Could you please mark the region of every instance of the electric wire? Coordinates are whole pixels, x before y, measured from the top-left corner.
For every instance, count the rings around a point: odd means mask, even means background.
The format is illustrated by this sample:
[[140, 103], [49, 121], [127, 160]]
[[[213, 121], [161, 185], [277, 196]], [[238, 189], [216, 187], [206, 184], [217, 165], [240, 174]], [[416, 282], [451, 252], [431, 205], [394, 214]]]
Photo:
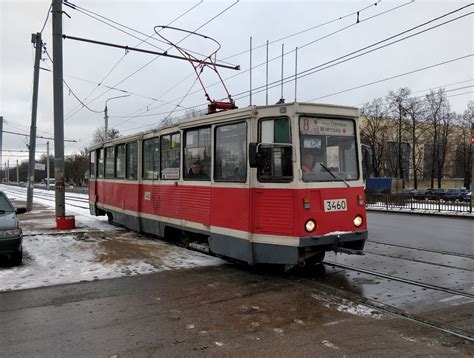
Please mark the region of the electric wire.
[[[394, 44], [434, 29], [465, 17], [471, 15], [473, 12], [468, 13], [442, 23], [420, 31], [415, 33], [393, 41], [370, 50], [366, 50], [421, 27], [432, 22], [466, 8], [474, 4], [470, 4], [462, 7], [456, 10], [452, 11], [404, 31], [386, 38], [334, 59], [302, 71], [297, 74], [296, 78], [302, 78], [346, 62]], [[134, 115], [133, 117], [127, 116], [114, 116], [114, 118], [128, 118], [147, 117], [156, 115], [157, 114], [148, 114]], [[248, 97], [249, 90], [236, 94], [234, 99], [242, 99]], [[266, 85], [253, 88], [253, 93], [256, 94], [266, 90]], [[280, 86], [281, 79], [268, 84], [270, 89]], [[283, 83], [293, 82], [295, 76], [294, 74], [283, 79]], [[153, 110], [162, 107], [159, 105], [149, 110]], [[359, 54], [356, 53], [366, 51]]]
[[[201, 25], [192, 32], [195, 32], [197, 31], [208, 24], [229, 10], [239, 2], [239, 0], [236, 0], [235, 2], [230, 5], [213, 17]], [[130, 78], [153, 62], [162, 57], [158, 56], [153, 59], [149, 61], [135, 71], [131, 74], [124, 78], [114, 85], [112, 86], [115, 87], [119, 85]], [[107, 93], [110, 90], [106, 90], [101, 94], [97, 96], [88, 102], [88, 104], [92, 103], [93, 102]], [[184, 38], [177, 42], [177, 44], [181, 43], [183, 41], [191, 35], [188, 35], [184, 37]], [[68, 115], [67, 119], [69, 119], [72, 115], [76, 114], [74, 113], [70, 115]], [[167, 50], [169, 50], [173, 47], [171, 47]]]
[[438, 63], [420, 68], [400, 74], [388, 77], [367, 83], [347, 89], [335, 92], [308, 100], [308, 102], [313, 102], [325, 98], [334, 96], [343, 93], [349, 92], [358, 89], [376, 84], [404, 76], [412, 74], [429, 69], [433, 68], [450, 63], [452, 63], [464, 59], [474, 56], [474, 54], [471, 54], [459, 57], [449, 60]]
[[[99, 87], [117, 67], [124, 59], [128, 53], [129, 52], [125, 52], [122, 56], [112, 67], [106, 74], [99, 83], [99, 85], [92, 89], [92, 91], [84, 98], [83, 102], [86, 102]], [[198, 6], [204, 1], [202, 0], [199, 3], [194, 5], [190, 8], [178, 16], [168, 23], [169, 26], [187, 14]], [[142, 40], [134, 47], [138, 47], [145, 42], [150, 38], [155, 36], [156, 34], [154, 31], [153, 34], [147, 36], [146, 40]], [[82, 109], [82, 107], [77, 107], [70, 112], [73, 112]]]
[[[357, 54], [358, 52], [363, 51], [369, 48], [386, 41], [387, 39], [383, 40], [350, 53], [306, 70], [299, 72], [296, 78], [300, 79], [321, 71], [360, 57], [373, 52], [384, 48], [408, 39], [452, 22], [473, 14], [474, 12], [470, 12], [453, 19], [446, 21], [442, 23], [401, 38], [367, 51]], [[253, 93], [259, 93], [265, 91], [265, 85], [254, 88]], [[283, 79], [283, 83], [287, 83], [293, 81], [296, 75], [291, 75]], [[235, 100], [247, 97], [249, 95], [241, 96], [250, 91], [245, 91], [235, 95]], [[269, 84], [270, 88], [278, 87], [281, 83], [280, 79]], [[394, 37], [392, 35], [389, 39]], [[402, 32], [406, 34], [406, 31]]]
[[[167, 43], [163, 41], [154, 37], [154, 35], [148, 35], [138, 30], [125, 25], [113, 20], [95, 12], [86, 9], [75, 4], [73, 9], [79, 12], [96, 20], [114, 28], [126, 34], [142, 41], [146, 43], [151, 46], [161, 50], [162, 51], [166, 51], [147, 41], [150, 39], [165, 44]], [[109, 24], [109, 23], [105, 22], [108, 21], [112, 23], [125, 28], [128, 30], [133, 31], [143, 36], [148, 37], [144, 40], [121, 29]], [[206, 56], [196, 52], [188, 51], [196, 54], [202, 56]], [[193, 8], [203, 2], [202, 0], [201, 2], [193, 7]], [[100, 20], [99, 18], [106, 20], [106, 21]]]
[[[474, 56], [474, 53], [469, 55], [460, 57], [428, 66], [427, 66], [411, 71], [389, 77], [379, 80], [368, 83], [345, 90], [339, 91], [340, 93], [365, 87], [381, 82], [385, 81], [406, 75], [411, 74], [450, 63], [463, 59]], [[153, 126], [156, 124], [146, 124], [135, 127], [125, 130], [120, 131], [123, 133], [135, 130]], [[204, 106], [203, 104], [185, 108], [178, 111], [183, 111], [196, 109]], [[308, 102], [312, 102], [321, 98], [325, 97], [329, 97], [331, 95], [326, 95], [318, 98], [307, 101]], [[164, 112], [157, 114], [157, 116], [166, 114], [168, 112]], [[464, 80], [460, 83], [465, 82]], [[455, 94], [451, 96], [456, 96]], [[465, 94], [470, 92], [466, 92]]]
[[52, 7], [52, 3], [51, 3], [48, 9], [46, 18], [43, 25], [41, 30], [40, 33], [42, 34], [46, 26], [47, 22], [49, 18]]
[[[303, 45], [298, 48], [304, 48], [310, 45], [355, 26], [358, 23], [353, 23], [324, 36]], [[360, 23], [367, 21], [390, 12], [400, 9], [400, 8], [413, 3], [413, 0], [408, 2], [394, 7], [369, 17], [358, 22]], [[174, 85], [158, 96], [161, 98], [180, 85], [195, 73], [190, 73], [190, 74]], [[226, 81], [234, 78], [244, 74], [267, 63], [263, 62], [248, 69], [241, 71], [237, 74], [231, 76], [223, 79]], [[297, 33], [288, 36], [281, 39], [275, 40], [268, 43], [275, 43], [300, 33], [308, 31], [311, 29], [316, 28], [335, 21], [336, 20], [332, 20], [325, 23], [321, 24], [309, 29], [301, 31]], [[149, 111], [148, 107], [153, 103], [149, 103], [146, 107], [140, 109], [129, 114], [130, 116], [136, 114], [137, 112], [144, 111], [144, 108], [148, 108], [145, 113]], [[228, 59], [236, 56], [242, 53], [247, 53], [251, 50], [246, 50], [246, 51], [224, 58]], [[270, 62], [279, 59], [283, 56], [279, 55], [268, 61]], [[215, 82], [215, 83], [208, 85], [207, 88], [220, 84], [220, 82]], [[354, 12], [341, 17], [341, 19], [357, 13], [358, 12]], [[191, 95], [200, 92], [200, 90], [190, 93]], [[294, 50], [292, 50], [283, 55], [285, 55], [294, 52]], [[178, 98], [171, 100], [173, 103]], [[151, 109], [159, 108], [162, 106], [158, 106]], [[260, 46], [256, 46], [259, 48], [267, 44]], [[366, 9], [366, 8], [363, 9], [358, 11]]]

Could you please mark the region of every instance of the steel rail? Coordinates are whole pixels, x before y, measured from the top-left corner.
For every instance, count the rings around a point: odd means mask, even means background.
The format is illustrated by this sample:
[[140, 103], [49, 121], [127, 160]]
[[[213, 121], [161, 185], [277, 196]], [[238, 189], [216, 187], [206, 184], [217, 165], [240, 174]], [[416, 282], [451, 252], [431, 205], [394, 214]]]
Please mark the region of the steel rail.
[[421, 263], [426, 264], [443, 267], [448, 268], [457, 269], [465, 271], [474, 272], [474, 270], [472, 269], [464, 268], [456, 266], [452, 266], [428, 261], [410, 258], [406, 258], [404, 257], [387, 254], [372, 252], [364, 248], [364, 253], [368, 253], [372, 255], [374, 255], [386, 257], [403, 260], [408, 261]]
[[323, 263], [328, 265], [367, 274], [392, 280], [424, 288], [443, 292], [455, 295], [462, 296], [467, 298], [474, 299], [474, 294], [469, 293], [455, 290], [435, 285], [424, 283], [402, 278], [381, 273], [371, 271], [348, 265], [341, 264], [328, 261], [324, 260]]
[[296, 284], [307, 287], [311, 285], [316, 286], [329, 294], [338, 294], [343, 291], [342, 298], [346, 298], [352, 302], [366, 306], [383, 312], [384, 313], [399, 317], [428, 327], [432, 329], [446, 333], [471, 342], [474, 342], [474, 336], [469, 332], [447, 325], [443, 325], [421, 318], [390, 305], [366, 298], [348, 291], [319, 282], [314, 281], [303, 277], [303, 282], [299, 281], [292, 281]]
[[435, 253], [446, 255], [462, 257], [472, 259], [474, 259], [474, 255], [465, 254], [461, 253], [457, 253], [439, 250], [435, 250], [417, 247], [407, 246], [395, 244], [387, 243], [382, 242], [378, 241], [369, 240], [368, 242], [371, 243], [397, 247], [409, 249], [413, 249], [421, 251], [423, 251]]

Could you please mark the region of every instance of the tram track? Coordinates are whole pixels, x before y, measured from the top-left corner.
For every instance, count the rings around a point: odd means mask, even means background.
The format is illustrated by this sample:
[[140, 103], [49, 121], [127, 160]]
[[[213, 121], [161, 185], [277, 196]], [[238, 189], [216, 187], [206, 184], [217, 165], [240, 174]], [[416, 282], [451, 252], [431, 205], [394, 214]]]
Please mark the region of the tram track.
[[[86, 199], [72, 196], [65, 195], [65, 200], [69, 201], [67, 204], [73, 207], [76, 207], [82, 209], [89, 209], [89, 208], [88, 204], [87, 206], [77, 205], [77, 203], [88, 203], [90, 202]], [[55, 194], [53, 193], [51, 194], [42, 192], [38, 192], [34, 194], [35, 197], [52, 202], [55, 202]], [[19, 195], [24, 195], [25, 193], [24, 191], [16, 190], [9, 190], [9, 191]]]
[[442, 267], [453, 269], [463, 270], [465, 271], [474, 272], [474, 269], [472, 269], [456, 266], [443, 264], [441, 263], [430, 262], [430, 261], [411, 258], [407, 258], [402, 256], [397, 256], [388, 254], [384, 254], [376, 252], [375, 252], [365, 249], [364, 252], [369, 254], [374, 255], [391, 258], [398, 259], [406, 261], [420, 263], [425, 264]]
[[371, 243], [381, 245], [391, 246], [406, 249], [410, 249], [427, 252], [445, 255], [474, 259], [474, 255], [461, 253], [452, 252], [440, 250], [429, 249], [418, 247], [408, 246], [396, 244], [387, 243], [378, 241], [370, 240], [367, 242]]
[[464, 297], [474, 299], [474, 294], [472, 294], [465, 292], [451, 289], [436, 285], [425, 283], [403, 278], [396, 276], [386, 274], [372, 271], [348, 265], [327, 261], [323, 261], [323, 263], [330, 266], [344, 269], [366, 274], [391, 280], [419, 287], [438, 291], [450, 294]]
[[430, 320], [424, 318], [388, 304], [384, 303], [338, 288], [307, 278], [301, 278], [297, 281], [292, 280], [295, 284], [299, 284], [305, 287], [311, 286], [328, 293], [337, 295], [337, 297], [341, 297], [347, 299], [353, 303], [360, 304], [380, 312], [419, 324], [449, 335], [466, 340], [470, 342], [474, 342], [474, 337], [472, 333], [456, 327], [447, 324], [443, 324]]

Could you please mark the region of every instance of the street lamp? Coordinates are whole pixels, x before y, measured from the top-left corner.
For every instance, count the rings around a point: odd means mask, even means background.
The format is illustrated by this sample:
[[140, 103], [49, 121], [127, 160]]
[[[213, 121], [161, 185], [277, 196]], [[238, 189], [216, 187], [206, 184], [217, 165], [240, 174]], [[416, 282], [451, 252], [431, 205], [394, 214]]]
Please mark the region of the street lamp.
[[104, 141], [108, 139], [108, 111], [107, 104], [109, 100], [111, 100], [126, 97], [130, 96], [130, 94], [126, 95], [123, 95], [109, 98], [105, 101], [104, 116], [105, 123], [104, 126], [105, 130], [104, 137]]

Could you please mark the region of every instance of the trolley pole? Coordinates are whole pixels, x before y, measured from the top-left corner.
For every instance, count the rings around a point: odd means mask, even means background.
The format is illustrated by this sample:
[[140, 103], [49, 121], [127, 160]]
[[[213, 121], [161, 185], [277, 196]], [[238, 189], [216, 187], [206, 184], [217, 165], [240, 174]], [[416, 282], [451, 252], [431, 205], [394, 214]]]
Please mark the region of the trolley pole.
[[27, 186], [27, 210], [32, 211], [33, 201], [34, 175], [35, 167], [36, 134], [36, 124], [38, 97], [39, 75], [39, 67], [41, 56], [42, 44], [41, 33], [32, 34], [31, 42], [35, 44], [35, 53], [34, 76], [33, 90], [32, 107], [32, 111], [30, 131], [29, 156]]
[[62, 0], [53, 0], [52, 5], [52, 32], [53, 54], [53, 87], [54, 109], [54, 129], [55, 173], [55, 205], [56, 221], [58, 224], [58, 218], [65, 218], [65, 198], [64, 167], [64, 120], [63, 97], [63, 64], [62, 31]]

